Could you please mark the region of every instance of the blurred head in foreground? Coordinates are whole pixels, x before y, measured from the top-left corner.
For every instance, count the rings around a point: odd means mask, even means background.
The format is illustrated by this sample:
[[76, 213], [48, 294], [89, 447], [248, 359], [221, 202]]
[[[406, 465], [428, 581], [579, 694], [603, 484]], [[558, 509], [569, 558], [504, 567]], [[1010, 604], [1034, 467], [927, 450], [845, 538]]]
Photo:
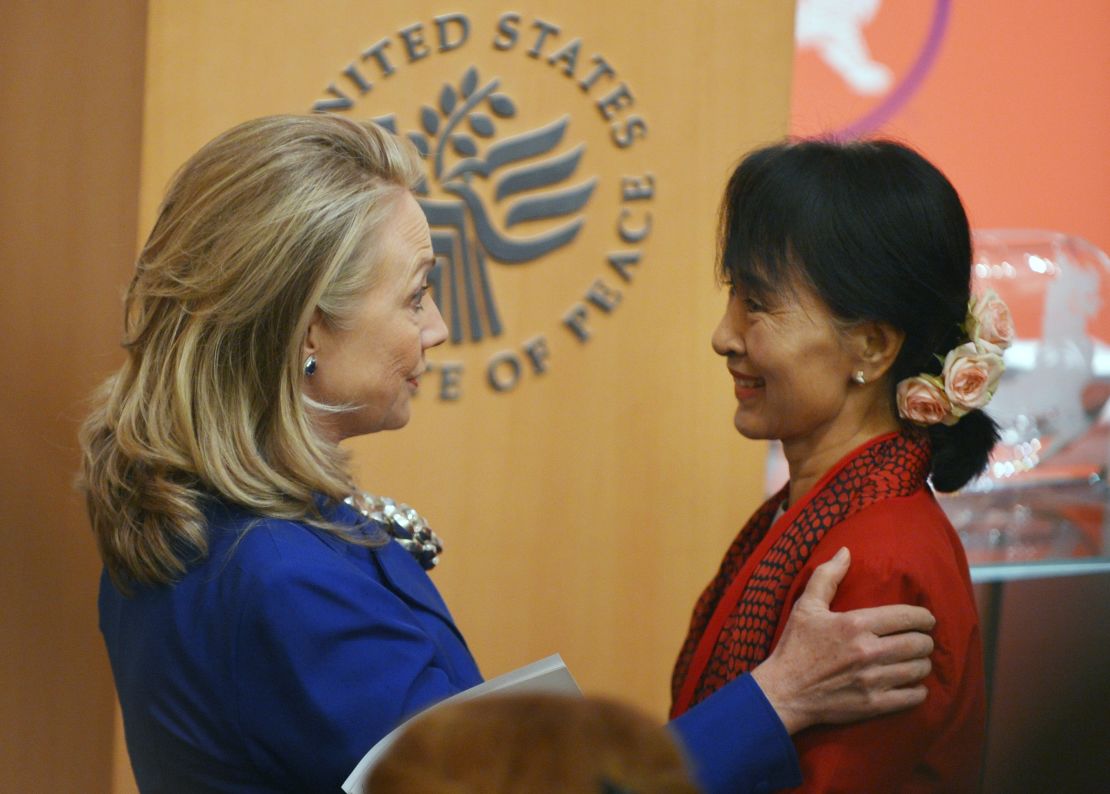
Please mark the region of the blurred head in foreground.
[[392, 747], [371, 775], [369, 789], [377, 794], [415, 794], [433, 791], [448, 794], [506, 794], [510, 792], [589, 794], [695, 794], [698, 790], [692, 783], [679, 750], [664, 727], [634, 709], [609, 700], [571, 698], [553, 695], [494, 696], [441, 707], [415, 720]]

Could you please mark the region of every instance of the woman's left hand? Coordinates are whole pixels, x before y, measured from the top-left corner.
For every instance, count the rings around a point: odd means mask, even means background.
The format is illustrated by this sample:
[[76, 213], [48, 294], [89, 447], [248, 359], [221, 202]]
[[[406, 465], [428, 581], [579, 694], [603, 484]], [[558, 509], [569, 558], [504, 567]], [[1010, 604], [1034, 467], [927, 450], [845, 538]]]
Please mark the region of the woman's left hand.
[[916, 706], [925, 700], [926, 688], [919, 683], [930, 673], [933, 641], [927, 633], [936, 623], [928, 609], [907, 605], [891, 605], [839, 613], [830, 610], [830, 604], [850, 565], [848, 549], [842, 547], [832, 559], [817, 567], [790, 615], [775, 651], [751, 673], [791, 735], [811, 725], [851, 722]]

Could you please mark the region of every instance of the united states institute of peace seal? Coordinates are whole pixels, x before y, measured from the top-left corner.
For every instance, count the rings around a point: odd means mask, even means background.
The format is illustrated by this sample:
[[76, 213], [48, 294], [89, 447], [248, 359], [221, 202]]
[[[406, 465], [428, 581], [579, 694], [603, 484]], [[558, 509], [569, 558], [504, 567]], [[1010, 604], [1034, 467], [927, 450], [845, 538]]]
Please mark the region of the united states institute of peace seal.
[[[393, 133], [408, 138], [425, 161], [425, 177], [416, 193], [428, 221], [437, 265], [431, 276], [432, 294], [449, 329], [448, 359], [468, 346], [505, 342], [480, 364], [485, 385], [497, 393], [511, 393], [523, 380], [546, 373], [554, 364], [550, 339], [555, 332], [584, 345], [592, 338], [594, 315], [614, 313], [638, 270], [651, 229], [656, 180], [650, 169], [628, 158], [650, 129], [632, 90], [609, 60], [551, 22], [509, 11], [491, 19], [484, 35], [478, 20], [458, 11], [408, 25], [364, 48], [313, 106], [313, 110], [369, 117]], [[554, 266], [561, 251], [568, 250], [588, 224], [600, 222], [591, 216], [591, 201], [604, 189], [617, 191], [619, 206], [611, 248], [593, 253], [599, 265], [584, 287], [573, 288], [568, 308], [539, 328], [510, 328], [497, 285], [502, 273]], [[405, 93], [406, 107], [383, 107], [374, 99], [375, 84], [400, 79], [412, 69], [431, 69], [446, 63], [439, 88], [427, 96]], [[587, 145], [577, 132], [595, 123], [604, 124], [608, 158], [622, 158], [619, 177], [608, 179], [583, 167]], [[454, 402], [468, 393], [471, 362], [441, 359], [432, 368], [438, 372], [437, 398]], [[485, 41], [503, 70], [495, 75], [457, 57]], [[520, 93], [541, 90], [553, 100], [541, 117], [522, 119]]]

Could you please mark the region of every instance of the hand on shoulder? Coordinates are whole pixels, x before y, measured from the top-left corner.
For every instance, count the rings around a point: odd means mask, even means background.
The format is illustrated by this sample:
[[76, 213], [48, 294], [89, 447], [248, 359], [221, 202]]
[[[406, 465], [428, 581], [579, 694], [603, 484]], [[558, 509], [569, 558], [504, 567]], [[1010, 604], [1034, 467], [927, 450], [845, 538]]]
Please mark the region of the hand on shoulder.
[[779, 643], [771, 655], [751, 673], [791, 734], [815, 724], [850, 722], [911, 707], [924, 701], [926, 690], [920, 683], [931, 671], [932, 638], [927, 634], [936, 623], [931, 613], [922, 607], [893, 605], [836, 613], [828, 608], [851, 562], [847, 548], [842, 548], [832, 559], [817, 568], [790, 615]]

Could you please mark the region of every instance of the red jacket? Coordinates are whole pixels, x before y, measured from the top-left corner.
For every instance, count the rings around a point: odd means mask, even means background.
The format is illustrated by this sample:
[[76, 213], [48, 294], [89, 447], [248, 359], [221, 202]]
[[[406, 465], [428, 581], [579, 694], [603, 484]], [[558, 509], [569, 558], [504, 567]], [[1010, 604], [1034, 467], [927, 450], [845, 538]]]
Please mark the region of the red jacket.
[[[850, 453], [770, 527], [757, 543], [734, 543], [717, 577], [699, 602], [676, 677], [676, 711], [681, 711], [691, 700], [680, 697], [687, 674], [700, 677], [694, 702], [708, 695], [717, 684], [761, 661], [778, 641], [787, 616], [815, 569], [846, 545], [852, 553], [852, 565], [831, 606], [836, 611], [898, 603], [923, 605], [937, 617], [932, 671], [925, 683], [929, 691], [925, 704], [907, 711], [851, 725], [813, 727], [794, 736], [805, 782], [796, 792], [977, 792], [985, 741], [985, 695], [981, 644], [974, 598], [962, 545], [923, 477], [928, 467], [907, 464], [907, 451], [922, 440], [885, 435]], [[761, 647], [751, 606], [743, 602], [762, 597], [774, 623], [769, 647]], [[758, 511], [757, 517], [782, 500], [782, 493]], [[826, 517], [816, 533], [813, 528], [815, 512]], [[848, 495], [838, 501], [828, 496], [838, 488]], [[741, 594], [730, 603], [730, 588]], [[876, 462], [860, 467], [860, 459]]]

